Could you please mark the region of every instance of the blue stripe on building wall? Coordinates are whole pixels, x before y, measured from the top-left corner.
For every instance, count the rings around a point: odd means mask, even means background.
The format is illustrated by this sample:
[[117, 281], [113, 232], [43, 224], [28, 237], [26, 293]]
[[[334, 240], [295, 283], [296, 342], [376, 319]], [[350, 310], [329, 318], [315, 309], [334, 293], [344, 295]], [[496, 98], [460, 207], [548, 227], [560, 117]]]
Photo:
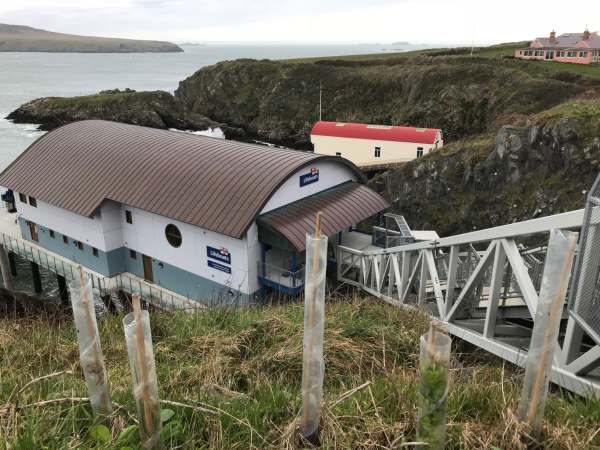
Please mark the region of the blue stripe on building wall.
[[[143, 259], [142, 254], [135, 252], [136, 257], [132, 258], [130, 249], [123, 247], [107, 252], [97, 251], [98, 257], [94, 255], [92, 247], [86, 244], [82, 244], [82, 249], [78, 248], [75, 240], [69, 237], [66, 245], [63, 240], [63, 235], [55, 231], [54, 237], [50, 237], [50, 229], [37, 225], [38, 231], [38, 244], [47, 249], [81, 265], [106, 276], [111, 277], [123, 272], [128, 272], [144, 279]], [[153, 275], [155, 283], [167, 289], [192, 299], [225, 304], [238, 303], [245, 304], [249, 302], [251, 296], [174, 266], [153, 258], [152, 263]], [[19, 216], [19, 224], [23, 238], [32, 242], [31, 232], [26, 220]]]

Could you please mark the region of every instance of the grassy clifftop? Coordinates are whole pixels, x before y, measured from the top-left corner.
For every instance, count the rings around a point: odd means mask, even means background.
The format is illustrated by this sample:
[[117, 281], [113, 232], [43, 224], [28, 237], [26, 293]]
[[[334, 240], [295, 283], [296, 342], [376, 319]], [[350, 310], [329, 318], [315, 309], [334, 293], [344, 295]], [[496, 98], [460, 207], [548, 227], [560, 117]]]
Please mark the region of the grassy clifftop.
[[[179, 406], [166, 406], [176, 413], [167, 424], [169, 447], [238, 449], [267, 448], [303, 448], [296, 431], [300, 402], [303, 309], [301, 304], [239, 311], [213, 309], [196, 315], [153, 313], [151, 319], [161, 399], [204, 408], [210, 413]], [[117, 315], [99, 323], [113, 399], [119, 405], [107, 440], [92, 436], [92, 424], [88, 403], [70, 399], [87, 395], [80, 369], [75, 331], [70, 320], [4, 320], [0, 321], [0, 448], [28, 449], [35, 448], [117, 448], [137, 445], [126, 429], [134, 424], [135, 414], [121, 320]], [[324, 406], [322, 448], [357, 449], [398, 448], [413, 440], [416, 417], [418, 338], [427, 328], [426, 319], [415, 312], [402, 311], [372, 299], [328, 302], [326, 315]], [[455, 341], [449, 409], [449, 448], [490, 449], [524, 449], [512, 411], [517, 407], [521, 378], [519, 370]], [[551, 393], [547, 409], [545, 449], [600, 448], [600, 402]], [[56, 373], [27, 386], [30, 380]]]

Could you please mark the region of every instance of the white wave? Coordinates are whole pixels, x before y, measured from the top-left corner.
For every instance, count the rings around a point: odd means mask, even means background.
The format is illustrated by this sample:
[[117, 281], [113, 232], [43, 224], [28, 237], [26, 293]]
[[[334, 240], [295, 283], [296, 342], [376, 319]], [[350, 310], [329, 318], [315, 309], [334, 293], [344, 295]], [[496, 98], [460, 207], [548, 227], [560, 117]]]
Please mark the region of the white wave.
[[214, 128], [209, 128], [205, 130], [181, 130], [173, 128], [168, 129], [171, 131], [182, 132], [197, 135], [212, 137], [221, 139], [225, 139], [225, 135], [222, 129], [218, 127]]

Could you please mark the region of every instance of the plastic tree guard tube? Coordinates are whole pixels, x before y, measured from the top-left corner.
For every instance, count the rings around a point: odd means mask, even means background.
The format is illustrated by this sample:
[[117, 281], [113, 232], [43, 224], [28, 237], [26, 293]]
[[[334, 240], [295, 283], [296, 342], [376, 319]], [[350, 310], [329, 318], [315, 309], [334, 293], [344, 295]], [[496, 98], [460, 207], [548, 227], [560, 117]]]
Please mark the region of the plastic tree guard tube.
[[539, 435], [541, 431], [542, 422], [554, 352], [556, 348], [560, 324], [571, 272], [577, 241], [578, 233], [558, 230], [551, 230], [545, 264], [529, 350], [527, 355], [525, 377], [519, 407], [519, 416], [521, 420], [528, 423], [534, 434]]
[[302, 435], [310, 441], [317, 440], [320, 417], [324, 371], [323, 348], [325, 283], [327, 259], [327, 237], [317, 232], [315, 235], [307, 235], [306, 242], [305, 296], [304, 319], [303, 360], [302, 385], [302, 409], [300, 430]]
[[127, 348], [133, 383], [133, 391], [138, 412], [140, 436], [142, 441], [142, 449], [154, 449], [163, 448], [160, 436], [161, 430], [160, 407], [158, 393], [158, 388], [150, 326], [149, 312], [141, 309], [139, 296], [133, 295], [133, 312], [128, 314], [123, 320]]
[[80, 267], [78, 277], [69, 281], [69, 288], [80, 353], [80, 360], [88, 390], [92, 408], [95, 414], [105, 416], [112, 414], [112, 407], [105, 365], [98, 330], [93, 300], [92, 282], [90, 278], [84, 275]]
[[429, 332], [420, 338], [420, 371], [419, 408], [417, 431], [417, 441], [426, 443], [428, 449], [445, 449], [446, 422], [446, 407], [449, 389], [448, 371], [450, 358], [451, 340], [447, 334], [432, 324]]

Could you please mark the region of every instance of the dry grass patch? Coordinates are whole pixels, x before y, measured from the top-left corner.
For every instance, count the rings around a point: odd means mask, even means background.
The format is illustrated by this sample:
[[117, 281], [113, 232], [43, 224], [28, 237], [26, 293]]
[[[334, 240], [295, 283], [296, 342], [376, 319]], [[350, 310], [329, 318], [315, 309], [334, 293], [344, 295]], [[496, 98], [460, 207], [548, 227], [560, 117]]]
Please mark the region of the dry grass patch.
[[[161, 399], [184, 403], [191, 407], [167, 406], [175, 411], [167, 446], [180, 448], [251, 449], [296, 449], [308, 446], [298, 435], [298, 416], [301, 406], [300, 394], [303, 312], [301, 303], [245, 310], [206, 310], [195, 315], [154, 313], [151, 317]], [[418, 382], [418, 338], [428, 328], [427, 319], [418, 313], [403, 311], [369, 298], [363, 299], [328, 301], [326, 312], [324, 404], [321, 437], [323, 449], [382, 449], [407, 448], [414, 439]], [[94, 422], [87, 401], [58, 402], [21, 408], [39, 402], [87, 396], [79, 365], [75, 332], [70, 321], [53, 321], [48, 319], [0, 321], [0, 444], [0, 449], [118, 448], [123, 431], [136, 422], [121, 321], [123, 317], [109, 317], [99, 322], [113, 400], [119, 405], [113, 418], [110, 443], [99, 443], [89, 434]], [[452, 386], [448, 414], [449, 449], [503, 448], [510, 449], [530, 444], [511, 411], [517, 407], [522, 371], [462, 344], [456, 347], [451, 369]], [[600, 448], [600, 402], [555, 393], [549, 399], [544, 448], [559, 449]], [[68, 370], [74, 371], [35, 382], [14, 398], [10, 396], [34, 378]]]

